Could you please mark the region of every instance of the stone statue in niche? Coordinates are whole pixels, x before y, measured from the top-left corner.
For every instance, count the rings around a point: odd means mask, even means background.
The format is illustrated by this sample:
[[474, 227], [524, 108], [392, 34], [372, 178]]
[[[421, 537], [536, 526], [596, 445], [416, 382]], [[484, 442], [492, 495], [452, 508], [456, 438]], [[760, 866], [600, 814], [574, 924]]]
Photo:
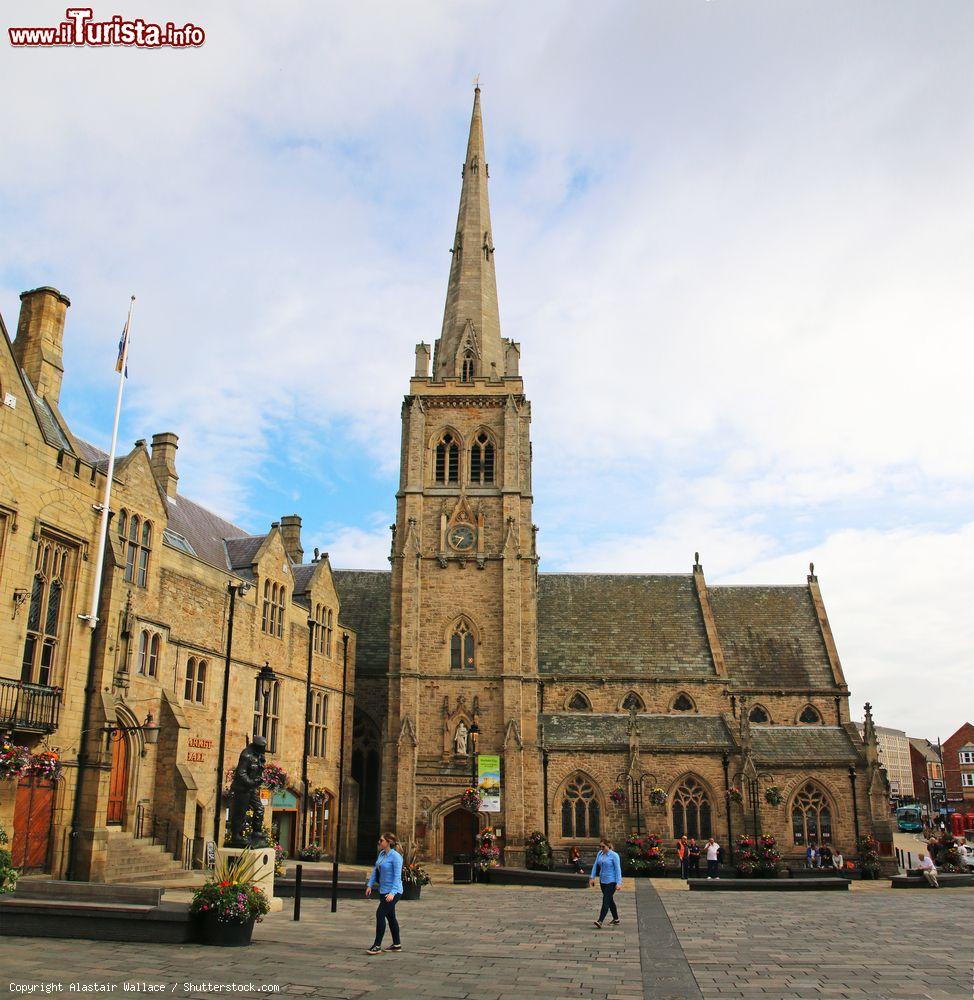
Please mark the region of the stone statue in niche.
[[463, 720], [461, 720], [457, 728], [454, 739], [455, 750], [458, 755], [466, 756], [468, 753], [468, 730]]
[[267, 839], [263, 829], [264, 809], [259, 795], [265, 762], [266, 740], [261, 736], [255, 736], [250, 743], [241, 753], [233, 775], [230, 792], [230, 847], [267, 847]]

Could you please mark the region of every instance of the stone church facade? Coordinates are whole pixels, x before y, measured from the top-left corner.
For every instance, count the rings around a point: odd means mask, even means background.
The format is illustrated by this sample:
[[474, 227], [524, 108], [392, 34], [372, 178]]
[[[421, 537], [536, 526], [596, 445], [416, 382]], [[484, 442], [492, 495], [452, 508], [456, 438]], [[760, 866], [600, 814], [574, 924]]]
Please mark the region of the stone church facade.
[[[361, 787], [359, 850], [366, 857], [381, 826], [417, 842], [428, 857], [446, 860], [471, 848], [479, 828], [495, 825], [507, 865], [524, 863], [526, 838], [535, 830], [545, 831], [557, 853], [638, 832], [730, 839], [745, 832], [774, 834], [784, 856], [803, 856], [809, 840], [825, 840], [852, 857], [858, 832], [891, 840], [870, 718], [864, 743], [850, 717], [849, 693], [814, 569], [795, 586], [710, 586], [697, 556], [688, 574], [541, 574], [532, 511], [530, 404], [519, 370], [520, 345], [501, 336], [479, 88], [475, 93], [442, 329], [432, 351], [421, 343], [402, 411], [401, 471], [388, 572], [338, 570], [335, 576], [344, 616], [358, 631], [355, 753], [372, 763]], [[501, 812], [473, 816], [459, 802], [472, 778], [475, 752], [501, 756]], [[768, 803], [768, 788], [780, 791], [781, 804]]]

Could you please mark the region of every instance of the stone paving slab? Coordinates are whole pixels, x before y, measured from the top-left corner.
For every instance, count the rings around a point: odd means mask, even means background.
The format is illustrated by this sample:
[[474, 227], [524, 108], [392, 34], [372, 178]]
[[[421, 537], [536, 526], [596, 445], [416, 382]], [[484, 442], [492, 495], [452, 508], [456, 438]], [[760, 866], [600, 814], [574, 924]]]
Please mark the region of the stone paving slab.
[[974, 892], [968, 890], [911, 896], [905, 905], [903, 895], [889, 891], [785, 896], [758, 893], [706, 894], [665, 894], [661, 898], [704, 997], [868, 997], [874, 1000], [918, 1000], [943, 998], [971, 1000], [974, 941], [970, 930], [974, 904]]

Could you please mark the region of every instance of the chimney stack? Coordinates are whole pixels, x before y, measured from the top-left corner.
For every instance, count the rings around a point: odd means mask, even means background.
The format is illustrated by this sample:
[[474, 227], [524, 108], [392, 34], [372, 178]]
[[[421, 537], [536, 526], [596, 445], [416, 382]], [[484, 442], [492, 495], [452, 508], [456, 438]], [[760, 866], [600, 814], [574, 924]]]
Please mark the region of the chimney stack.
[[280, 528], [283, 543], [288, 556], [294, 564], [302, 564], [304, 552], [301, 543], [301, 531], [302, 519], [298, 514], [281, 517]]
[[63, 377], [62, 346], [66, 313], [71, 301], [55, 288], [47, 286], [23, 292], [20, 297], [22, 304], [13, 349], [16, 362], [23, 369], [38, 395], [57, 406]]
[[176, 471], [175, 455], [178, 445], [178, 436], [171, 432], [163, 432], [152, 435], [150, 463], [153, 475], [158, 485], [168, 497], [174, 497], [177, 492], [178, 475]]

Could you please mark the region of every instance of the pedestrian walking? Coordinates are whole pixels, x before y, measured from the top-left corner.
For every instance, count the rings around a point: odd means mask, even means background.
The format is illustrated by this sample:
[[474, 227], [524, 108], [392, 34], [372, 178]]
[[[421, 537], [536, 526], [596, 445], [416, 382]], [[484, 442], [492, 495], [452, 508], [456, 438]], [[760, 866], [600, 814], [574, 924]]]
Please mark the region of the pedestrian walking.
[[594, 923], [600, 930], [608, 913], [612, 913], [612, 924], [619, 924], [620, 920], [614, 896], [615, 892], [622, 887], [621, 859], [618, 853], [614, 851], [611, 841], [604, 839], [600, 841], [600, 850], [595, 860], [590, 878], [590, 887], [594, 887], [596, 878], [598, 877], [602, 893], [602, 904], [599, 917]]
[[401, 951], [400, 929], [395, 910], [396, 904], [402, 896], [403, 888], [401, 876], [403, 860], [402, 856], [396, 849], [397, 838], [392, 833], [384, 833], [378, 840], [379, 854], [369, 878], [365, 892], [367, 897], [371, 896], [373, 887], [378, 883], [379, 903], [376, 913], [376, 930], [374, 943], [366, 952], [371, 955], [382, 954], [382, 941], [387, 923], [393, 939], [389, 951]]
[[687, 838], [684, 834], [679, 840], [677, 846], [677, 852], [680, 862], [680, 877], [687, 880], [688, 874], [689, 855]]
[[706, 846], [707, 869], [708, 873], [708, 880], [719, 879], [719, 856], [721, 852], [721, 847], [711, 836]]
[[929, 885], [935, 888], [939, 888], [939, 882], [937, 876], [937, 870], [932, 859], [922, 852], [919, 856], [919, 869]]
[[700, 868], [701, 848], [694, 838], [691, 837], [688, 845], [688, 873], [692, 874], [696, 877], [700, 877]]

